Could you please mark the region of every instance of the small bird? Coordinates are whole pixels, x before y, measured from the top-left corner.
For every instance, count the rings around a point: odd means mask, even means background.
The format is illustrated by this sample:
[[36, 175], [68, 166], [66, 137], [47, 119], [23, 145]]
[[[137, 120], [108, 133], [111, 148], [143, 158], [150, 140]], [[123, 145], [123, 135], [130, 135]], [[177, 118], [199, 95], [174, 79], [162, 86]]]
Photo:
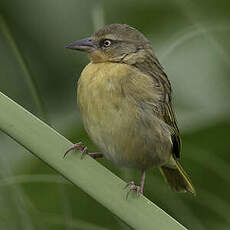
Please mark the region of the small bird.
[[89, 136], [100, 151], [100, 153], [88, 153], [88, 149], [82, 143], [78, 143], [66, 151], [66, 155], [70, 150], [77, 149], [82, 150], [84, 154], [88, 154], [94, 158], [103, 157], [121, 167], [135, 168], [141, 170], [141, 181], [139, 187], [132, 181], [127, 184], [129, 188], [129, 192], [133, 190], [138, 194], [143, 194], [146, 170], [152, 167], [158, 167], [162, 173], [166, 181], [173, 190], [177, 192], [187, 192], [195, 195], [195, 190], [189, 178], [179, 163], [181, 148], [181, 141], [172, 103], [172, 92], [171, 85], [166, 74], [154, 53], [150, 43], [141, 32], [136, 29], [125, 24], [110, 24], [95, 32], [91, 37], [79, 40], [69, 44], [66, 48], [87, 52], [90, 62], [84, 69], [81, 74], [78, 84], [77, 95], [77, 102], [83, 121], [84, 126]]

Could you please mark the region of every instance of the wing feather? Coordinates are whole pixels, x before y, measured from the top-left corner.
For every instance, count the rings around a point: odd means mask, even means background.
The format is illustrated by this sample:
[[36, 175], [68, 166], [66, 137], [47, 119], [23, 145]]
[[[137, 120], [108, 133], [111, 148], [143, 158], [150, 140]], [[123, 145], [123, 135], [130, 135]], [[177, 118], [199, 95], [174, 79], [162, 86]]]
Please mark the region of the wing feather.
[[161, 96], [157, 106], [159, 106], [158, 113], [159, 118], [163, 119], [172, 129], [172, 137], [171, 135], [173, 145], [172, 147], [174, 156], [175, 158], [179, 158], [180, 157], [181, 147], [181, 142], [180, 135], [175, 115], [173, 108], [172, 99], [172, 91], [170, 82], [161, 65], [155, 56], [151, 53], [150, 57], [147, 59], [145, 59], [145, 62], [139, 63], [138, 62], [134, 64], [134, 66], [144, 73], [150, 75], [153, 79], [155, 85], [160, 91]]

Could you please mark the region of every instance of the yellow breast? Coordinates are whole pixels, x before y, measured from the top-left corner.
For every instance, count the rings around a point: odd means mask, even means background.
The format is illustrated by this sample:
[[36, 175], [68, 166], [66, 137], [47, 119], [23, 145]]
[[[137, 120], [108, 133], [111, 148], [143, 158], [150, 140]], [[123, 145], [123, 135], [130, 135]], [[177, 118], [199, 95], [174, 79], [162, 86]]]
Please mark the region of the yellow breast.
[[158, 98], [158, 93], [153, 90], [153, 83], [149, 77], [139, 72], [135, 69], [126, 64], [110, 63], [99, 63], [95, 64], [91, 63], [84, 68], [78, 83], [78, 104], [86, 131], [94, 142], [103, 153], [106, 158], [121, 166], [140, 168], [160, 164], [165, 158], [159, 157], [159, 154], [155, 151], [154, 142], [158, 141], [160, 135], [157, 131], [161, 132], [160, 127], [157, 130], [150, 126], [158, 127], [161, 125], [157, 118], [153, 117], [153, 113], [149, 111], [144, 112], [141, 103], [144, 101], [152, 103]]

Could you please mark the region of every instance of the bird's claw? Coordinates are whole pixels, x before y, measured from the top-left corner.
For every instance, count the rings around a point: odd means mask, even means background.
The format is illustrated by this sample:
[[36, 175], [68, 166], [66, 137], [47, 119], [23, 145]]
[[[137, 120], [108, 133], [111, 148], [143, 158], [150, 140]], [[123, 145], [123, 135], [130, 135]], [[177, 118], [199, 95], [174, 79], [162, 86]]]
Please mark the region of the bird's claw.
[[82, 142], [79, 142], [75, 144], [66, 151], [63, 157], [64, 157], [71, 151], [76, 149], [77, 150], [81, 150], [82, 152], [81, 158], [85, 157], [83, 156], [87, 154], [88, 154], [88, 148], [85, 146], [84, 145]]
[[75, 150], [80, 150], [81, 152], [81, 159], [83, 159], [85, 155], [89, 155], [91, 157], [95, 159], [98, 158], [102, 158], [103, 156], [103, 154], [101, 153], [89, 153], [88, 151], [88, 147], [83, 144], [82, 142], [79, 142], [75, 144], [66, 151], [63, 157], [64, 157], [71, 151], [77, 149]]
[[88, 152], [88, 147], [85, 146], [82, 150], [81, 157], [82, 160], [86, 154], [87, 156]]
[[143, 189], [139, 186], [135, 185], [134, 181], [130, 181], [132, 182], [128, 182], [126, 185], [124, 189], [128, 188], [129, 186], [129, 189], [126, 195], [126, 199], [128, 199], [128, 197], [131, 191], [136, 191], [136, 195], [139, 196], [141, 194], [143, 194]]

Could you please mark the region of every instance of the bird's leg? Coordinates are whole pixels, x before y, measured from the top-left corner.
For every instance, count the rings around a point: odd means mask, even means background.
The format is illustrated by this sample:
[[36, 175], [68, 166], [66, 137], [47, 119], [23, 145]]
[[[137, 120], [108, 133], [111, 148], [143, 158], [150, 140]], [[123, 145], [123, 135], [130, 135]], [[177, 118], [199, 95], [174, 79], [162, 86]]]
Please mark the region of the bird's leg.
[[81, 158], [82, 158], [86, 155], [88, 155], [95, 159], [98, 158], [102, 158], [103, 156], [103, 154], [99, 153], [88, 153], [88, 149], [87, 146], [83, 146], [85, 145], [81, 142], [79, 142], [75, 144], [71, 147], [65, 152], [64, 157], [71, 151], [76, 149], [77, 150], [81, 150], [82, 153]]
[[99, 153], [88, 153], [88, 155], [95, 159], [99, 158], [103, 158], [103, 154]]
[[140, 184], [140, 193], [143, 194], [144, 185], [145, 181], [146, 173], [144, 169], [142, 169], [141, 179]]
[[142, 169], [141, 179], [140, 184], [140, 186], [135, 185], [134, 181], [132, 181], [128, 183], [127, 184], [125, 188], [129, 187], [129, 191], [127, 192], [126, 199], [127, 199], [130, 192], [132, 191], [136, 191], [137, 195], [140, 196], [138, 195], [143, 194], [143, 190], [145, 181], [145, 169]]

